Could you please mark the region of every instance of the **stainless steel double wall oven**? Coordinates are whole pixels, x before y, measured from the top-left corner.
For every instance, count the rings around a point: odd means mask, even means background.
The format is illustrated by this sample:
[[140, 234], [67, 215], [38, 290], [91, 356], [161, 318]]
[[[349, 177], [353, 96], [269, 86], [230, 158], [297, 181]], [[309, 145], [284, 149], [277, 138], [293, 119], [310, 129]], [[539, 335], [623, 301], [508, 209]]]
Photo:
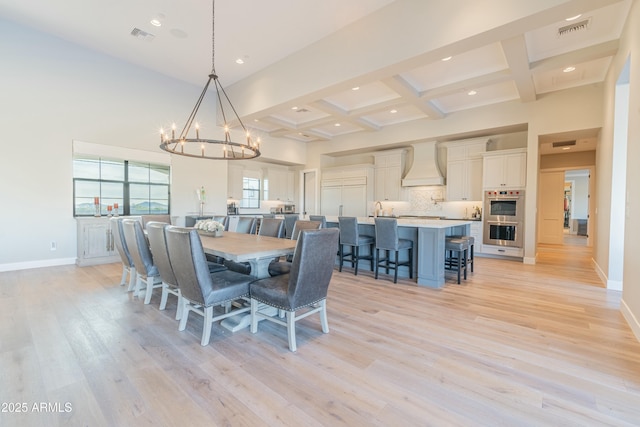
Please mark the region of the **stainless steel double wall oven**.
[[484, 224], [483, 243], [489, 245], [523, 248], [524, 224], [524, 212], [525, 194], [524, 190], [485, 190], [484, 199]]

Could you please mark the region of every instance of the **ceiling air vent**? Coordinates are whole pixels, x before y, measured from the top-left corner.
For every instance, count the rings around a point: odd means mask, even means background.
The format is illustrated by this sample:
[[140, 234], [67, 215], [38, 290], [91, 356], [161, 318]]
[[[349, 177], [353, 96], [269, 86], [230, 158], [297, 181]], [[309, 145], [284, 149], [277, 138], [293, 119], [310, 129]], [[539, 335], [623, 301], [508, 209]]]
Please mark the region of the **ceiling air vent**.
[[150, 41], [152, 41], [155, 37], [155, 35], [147, 32], [138, 28], [133, 28], [130, 34], [135, 37], [141, 40]]
[[552, 144], [553, 148], [565, 147], [570, 146], [574, 146], [576, 145], [576, 141], [574, 140], [570, 141], [554, 142]]
[[591, 16], [589, 18], [563, 26], [558, 28], [557, 33], [557, 37], [562, 37], [574, 33], [580, 32], [589, 29], [591, 20]]

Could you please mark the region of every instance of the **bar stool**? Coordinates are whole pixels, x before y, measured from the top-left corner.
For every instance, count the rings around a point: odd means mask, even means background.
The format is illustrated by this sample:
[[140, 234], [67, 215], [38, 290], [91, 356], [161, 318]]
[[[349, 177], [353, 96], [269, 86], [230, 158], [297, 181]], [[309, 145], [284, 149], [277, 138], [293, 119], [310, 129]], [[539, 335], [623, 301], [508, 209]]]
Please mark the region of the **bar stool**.
[[466, 240], [468, 243], [469, 249], [468, 256], [468, 260], [472, 274], [474, 271], [474, 248], [475, 240], [473, 236], [469, 236], [454, 235], [449, 237], [456, 238]]
[[[394, 218], [375, 218], [375, 240], [376, 256], [375, 279], [377, 279], [380, 266], [384, 267], [388, 275], [390, 269], [394, 269], [394, 283], [397, 283], [398, 268], [402, 266], [409, 266], [409, 277], [413, 278], [413, 241], [406, 239], [400, 239], [398, 233], [397, 220]], [[408, 250], [408, 261], [403, 262], [399, 261], [399, 250]], [[381, 259], [379, 253], [380, 249], [385, 251], [385, 258]], [[396, 252], [392, 261], [390, 257], [390, 251]]]
[[449, 270], [457, 270], [457, 283], [461, 284], [461, 272], [464, 267], [464, 279], [467, 280], [467, 256], [469, 248], [469, 244], [468, 240], [454, 237], [452, 236], [447, 236], [445, 240], [445, 268]]
[[[370, 262], [371, 271], [374, 271], [374, 251], [375, 239], [371, 236], [361, 236], [359, 233], [357, 219], [356, 217], [338, 217], [340, 233], [339, 244], [339, 270], [341, 273], [344, 260], [350, 261], [355, 275], [358, 275], [358, 265], [360, 259], [369, 260]], [[360, 255], [359, 248], [366, 245], [370, 246], [370, 255]], [[350, 246], [350, 251], [346, 254], [343, 246]]]

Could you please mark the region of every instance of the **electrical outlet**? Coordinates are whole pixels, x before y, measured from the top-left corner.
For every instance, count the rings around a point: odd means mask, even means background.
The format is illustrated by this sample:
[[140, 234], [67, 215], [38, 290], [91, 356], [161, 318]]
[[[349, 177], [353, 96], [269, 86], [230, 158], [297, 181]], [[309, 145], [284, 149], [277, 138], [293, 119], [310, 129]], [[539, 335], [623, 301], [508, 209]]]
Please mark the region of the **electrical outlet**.
[[50, 245], [50, 249], [51, 251], [55, 251], [57, 249], [57, 245], [55, 241], [51, 241]]

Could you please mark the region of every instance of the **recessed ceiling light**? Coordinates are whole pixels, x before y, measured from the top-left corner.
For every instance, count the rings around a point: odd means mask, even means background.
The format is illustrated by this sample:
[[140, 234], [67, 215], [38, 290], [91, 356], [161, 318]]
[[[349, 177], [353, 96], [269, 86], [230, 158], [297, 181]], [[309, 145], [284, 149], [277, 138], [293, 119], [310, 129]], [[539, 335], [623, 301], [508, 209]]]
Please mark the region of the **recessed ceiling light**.
[[294, 106], [290, 108], [293, 110], [298, 110], [298, 107], [296, 106]]
[[565, 19], [565, 21], [572, 21], [577, 19], [581, 17], [582, 15], [583, 14], [578, 14], [576, 15]]
[[397, 110], [395, 109], [393, 109], [389, 111], [391, 112], [389, 113], [393, 114], [397, 113]]
[[563, 69], [564, 74], [565, 73], [568, 73], [574, 71], [576, 67], [570, 66]]
[[342, 125], [339, 123], [335, 123], [334, 125], [335, 127], [339, 127]]
[[474, 90], [472, 90], [468, 92], [468, 95], [472, 96], [477, 94], [478, 93]]
[[254, 119], [254, 122], [259, 122], [259, 119]]
[[158, 14], [153, 15], [151, 20], [150, 21], [150, 22], [153, 26], [160, 27], [165, 18], [165, 15], [161, 13], [156, 13]]
[[451, 57], [453, 56], [449, 56], [444, 58], [440, 59], [443, 61], [448, 61], [453, 58]]
[[352, 90], [355, 91], [359, 90], [361, 88], [357, 86], [356, 87], [352, 87]]
[[244, 64], [244, 60], [241, 58], [239, 58], [235, 60], [236, 64]]

